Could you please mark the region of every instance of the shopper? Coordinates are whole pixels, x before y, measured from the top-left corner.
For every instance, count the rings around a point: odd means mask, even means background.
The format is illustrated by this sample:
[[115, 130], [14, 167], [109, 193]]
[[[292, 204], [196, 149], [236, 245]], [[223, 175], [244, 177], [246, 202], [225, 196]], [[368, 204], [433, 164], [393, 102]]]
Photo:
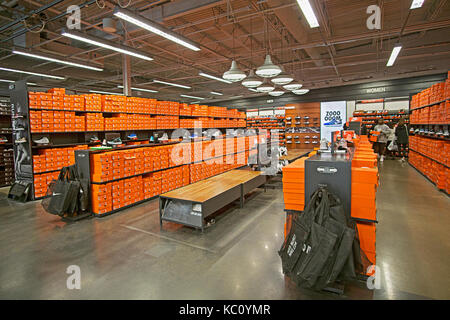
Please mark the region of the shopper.
[[405, 119], [401, 118], [396, 128], [395, 129], [395, 135], [397, 140], [397, 144], [399, 149], [399, 152], [402, 152], [403, 156], [401, 160], [402, 162], [406, 161], [405, 156], [404, 156], [406, 152], [408, 145], [409, 139], [408, 128], [406, 124], [405, 123]]
[[395, 143], [396, 139], [394, 124], [393, 122], [390, 122], [387, 124], [390, 130], [388, 131], [390, 131], [387, 137], [386, 149], [386, 153], [388, 153], [388, 155], [392, 155], [393, 153], [391, 149], [389, 149], [390, 145], [394, 143]]
[[380, 134], [376, 143], [374, 143], [375, 152], [380, 156], [380, 162], [384, 161], [386, 146], [387, 140], [390, 133], [391, 132], [389, 126], [388, 126], [384, 123], [384, 119], [380, 118], [379, 120], [378, 118], [377, 124], [374, 128], [375, 131], [380, 132]]

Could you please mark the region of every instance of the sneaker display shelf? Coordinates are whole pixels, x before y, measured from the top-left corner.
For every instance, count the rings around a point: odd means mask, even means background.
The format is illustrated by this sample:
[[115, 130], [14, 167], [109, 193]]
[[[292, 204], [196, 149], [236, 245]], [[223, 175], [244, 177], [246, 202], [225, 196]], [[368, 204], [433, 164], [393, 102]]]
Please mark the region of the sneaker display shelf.
[[12, 185], [14, 181], [14, 162], [13, 155], [12, 132], [12, 127], [11, 106], [9, 97], [0, 97], [0, 187], [3, 187]]
[[263, 130], [263, 129], [267, 130], [267, 140], [268, 144], [273, 144], [271, 143], [277, 142], [279, 146], [286, 146], [285, 131], [285, 120], [284, 116], [260, 116], [247, 119], [247, 128], [254, 129]]
[[362, 118], [363, 123], [368, 128], [366, 129], [371, 130], [375, 127], [376, 123], [379, 118], [383, 118], [387, 122], [392, 122], [397, 123], [401, 118], [405, 118], [405, 123], [408, 125], [410, 121], [409, 113], [408, 110], [388, 110], [366, 111], [361, 111], [355, 110], [352, 117], [358, 117]]
[[321, 138], [320, 121], [320, 103], [304, 103], [302, 104], [298, 104], [286, 105], [290, 108], [286, 110], [286, 141], [288, 150], [297, 149], [308, 150], [308, 149], [312, 150], [319, 147]]
[[[176, 129], [185, 128], [192, 134], [195, 126], [201, 125], [203, 129], [215, 128], [224, 133], [226, 129], [246, 128], [246, 114], [233, 109], [195, 105], [190, 105], [167, 101], [123, 96], [94, 94], [78, 95], [66, 94], [65, 89], [54, 88], [44, 92], [31, 92], [24, 81], [18, 81], [11, 85], [10, 95], [11, 99], [13, 122], [12, 146], [14, 147], [15, 181], [25, 184], [30, 184], [32, 188], [28, 200], [37, 200], [45, 197], [48, 184], [57, 177], [61, 168], [75, 163], [75, 151], [101, 146], [102, 141], [120, 138], [122, 145], [152, 145], [154, 132], [171, 134]], [[49, 144], [41, 143], [46, 142], [44, 138], [48, 139]]]
[[444, 192], [448, 195], [450, 192], [450, 135], [449, 131], [450, 123], [450, 78], [445, 81], [447, 82], [439, 83], [421, 92], [413, 97], [411, 103], [410, 150], [409, 164], [430, 181], [440, 190]]

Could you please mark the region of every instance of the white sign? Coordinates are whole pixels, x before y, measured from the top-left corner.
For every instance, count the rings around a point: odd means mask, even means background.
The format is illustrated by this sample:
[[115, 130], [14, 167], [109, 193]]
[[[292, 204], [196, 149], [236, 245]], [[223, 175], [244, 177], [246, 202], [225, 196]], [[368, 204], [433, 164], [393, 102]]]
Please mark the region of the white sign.
[[367, 92], [368, 94], [373, 93], [379, 93], [386, 92], [386, 88], [385, 87], [382, 87], [378, 88], [373, 88], [367, 89]]
[[342, 130], [347, 117], [346, 116], [346, 101], [338, 101], [334, 102], [321, 102], [321, 137], [331, 141], [331, 132], [338, 131]]

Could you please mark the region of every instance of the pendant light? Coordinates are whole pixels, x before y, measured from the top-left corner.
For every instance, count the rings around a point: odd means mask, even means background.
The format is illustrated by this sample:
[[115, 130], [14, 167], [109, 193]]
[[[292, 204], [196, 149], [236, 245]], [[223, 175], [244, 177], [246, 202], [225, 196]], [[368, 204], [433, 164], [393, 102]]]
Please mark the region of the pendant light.
[[285, 91], [279, 88], [276, 88], [276, 89], [270, 92], [269, 91], [269, 95], [274, 96], [276, 97], [281, 96], [285, 93]]
[[[248, 77], [246, 78], [242, 81], [242, 85], [248, 88], [255, 88], [261, 85], [263, 82], [261, 79], [256, 76], [253, 70], [251, 70]], [[253, 60], [253, 39], [251, 36], [250, 41], [251, 39], [251, 45], [250, 43], [251, 49], [251, 58], [250, 60], [252, 64]], [[252, 19], [250, 19], [250, 34], [252, 34]]]
[[[235, 60], [233, 60], [231, 66], [230, 70], [225, 72], [223, 75], [223, 79], [233, 82], [237, 82], [241, 81], [246, 78], [247, 75], [241, 70], [239, 68]], [[234, 24], [233, 27], [233, 54], [235, 51], [234, 40], [235, 36], [234, 35]]]
[[276, 76], [280, 74], [282, 71], [280, 67], [273, 64], [271, 57], [269, 54], [267, 54], [265, 60], [264, 64], [257, 69], [256, 72], [257, 75], [264, 78], [271, 78]]
[[292, 91], [294, 94], [298, 95], [302, 95], [306, 94], [311, 90], [307, 89], [301, 89]]
[[302, 88], [304, 86], [301, 84], [296, 82], [292, 82], [292, 83], [287, 84], [282, 87], [285, 89], [291, 91], [298, 90]]
[[223, 75], [223, 79], [233, 82], [237, 82], [241, 81], [246, 78], [246, 74], [238, 68], [237, 64], [235, 60], [233, 60], [231, 66], [230, 70], [225, 72]]
[[253, 70], [251, 70], [249, 76], [242, 81], [242, 85], [248, 88], [255, 88], [261, 85], [263, 82], [261, 79], [256, 76]]
[[[264, 64], [257, 69], [256, 72], [257, 75], [264, 78], [271, 78], [276, 76], [280, 74], [282, 71], [280, 67], [273, 64], [270, 54], [267, 54], [265, 60]], [[265, 26], [265, 33], [264, 33], [266, 40], [266, 52], [267, 50], [267, 24], [266, 20], [264, 20]]]
[[272, 92], [271, 91], [275, 90], [275, 89], [274, 85], [270, 83], [267, 79], [265, 79], [262, 84], [258, 87], [255, 89], [259, 92], [264, 93]]
[[284, 71], [282, 67], [281, 68], [282, 72], [271, 80], [274, 83], [278, 85], [285, 85], [291, 83], [294, 79], [293, 77], [285, 72]]
[[[281, 65], [280, 69], [283, 71], [280, 74], [276, 76], [272, 79], [271, 80], [274, 84], [279, 85], [285, 85], [290, 83], [295, 80], [294, 79], [293, 77], [285, 72], [283, 67]], [[281, 58], [283, 62], [283, 54], [284, 50], [283, 43], [284, 36], [283, 35], [283, 31], [281, 31]]]

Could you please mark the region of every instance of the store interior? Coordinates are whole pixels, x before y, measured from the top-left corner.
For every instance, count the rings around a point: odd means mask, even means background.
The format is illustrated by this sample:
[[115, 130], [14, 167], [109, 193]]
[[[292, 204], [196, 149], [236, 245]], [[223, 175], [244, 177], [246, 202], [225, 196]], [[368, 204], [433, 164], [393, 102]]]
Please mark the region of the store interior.
[[[450, 268], [449, 246], [450, 204], [450, 2], [439, 0], [364, 1], [280, 0], [245, 0], [66, 1], [19, 0], [0, 3], [0, 299], [47, 299], [244, 300], [395, 300], [450, 299], [450, 278], [441, 276]], [[71, 273], [81, 272], [81, 278], [69, 281]]]

